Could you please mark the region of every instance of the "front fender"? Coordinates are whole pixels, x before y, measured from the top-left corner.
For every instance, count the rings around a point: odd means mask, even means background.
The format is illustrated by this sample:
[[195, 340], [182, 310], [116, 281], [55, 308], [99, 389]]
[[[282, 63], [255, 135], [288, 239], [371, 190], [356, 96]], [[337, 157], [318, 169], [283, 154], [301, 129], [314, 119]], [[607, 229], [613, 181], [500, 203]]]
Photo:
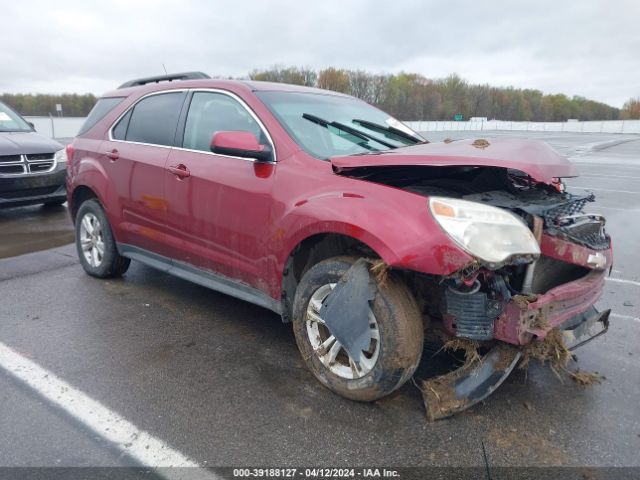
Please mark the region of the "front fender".
[[339, 233], [356, 239], [371, 247], [389, 266], [437, 275], [449, 275], [471, 262], [473, 258], [457, 246], [442, 230], [430, 214], [425, 197], [390, 188], [385, 191], [384, 200], [359, 194], [349, 194], [321, 195], [297, 202], [282, 218], [280, 225], [281, 231], [288, 233], [283, 239], [283, 248], [279, 250], [284, 253], [278, 260], [282, 267], [288, 256], [299, 243], [310, 236], [322, 233]]

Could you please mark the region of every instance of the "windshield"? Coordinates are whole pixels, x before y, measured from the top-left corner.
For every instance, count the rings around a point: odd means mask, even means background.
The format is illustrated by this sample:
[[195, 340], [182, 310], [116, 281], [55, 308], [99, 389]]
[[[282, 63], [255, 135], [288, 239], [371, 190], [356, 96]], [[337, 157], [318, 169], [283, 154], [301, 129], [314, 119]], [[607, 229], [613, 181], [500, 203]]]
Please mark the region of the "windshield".
[[32, 129], [30, 125], [15, 112], [4, 103], [0, 102], [0, 131], [8, 132], [23, 131], [31, 131]]
[[288, 92], [256, 92], [257, 96], [263, 101], [297, 143], [309, 153], [317, 158], [326, 159], [335, 156], [367, 153], [391, 149], [424, 142], [422, 137], [394, 118], [362, 101], [351, 97], [310, 93]]

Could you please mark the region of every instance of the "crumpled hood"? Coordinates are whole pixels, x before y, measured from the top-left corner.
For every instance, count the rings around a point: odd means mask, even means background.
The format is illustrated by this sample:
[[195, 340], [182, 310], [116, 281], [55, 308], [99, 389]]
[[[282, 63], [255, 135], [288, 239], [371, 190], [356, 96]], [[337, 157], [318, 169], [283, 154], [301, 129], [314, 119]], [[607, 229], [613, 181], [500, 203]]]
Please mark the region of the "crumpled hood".
[[[554, 150], [547, 143], [531, 140], [490, 138], [486, 147], [473, 146], [475, 140], [461, 140], [448, 143], [441, 142], [415, 145], [382, 152], [347, 156], [332, 157], [330, 161], [337, 172], [362, 167], [412, 166], [484, 166], [508, 168], [524, 172], [539, 182], [552, 183], [554, 178], [576, 177], [578, 174], [573, 164]], [[484, 143], [476, 141], [480, 146]]]
[[52, 153], [63, 148], [63, 146], [57, 142], [34, 132], [0, 132], [0, 156], [6, 155]]

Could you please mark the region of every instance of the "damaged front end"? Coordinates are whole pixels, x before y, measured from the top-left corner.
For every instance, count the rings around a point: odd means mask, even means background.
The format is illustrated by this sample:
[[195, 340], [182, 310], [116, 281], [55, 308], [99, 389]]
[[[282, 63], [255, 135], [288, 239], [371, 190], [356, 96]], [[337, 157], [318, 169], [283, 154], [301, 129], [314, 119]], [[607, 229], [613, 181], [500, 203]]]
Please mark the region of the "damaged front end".
[[528, 225], [540, 248], [540, 256], [523, 264], [520, 258], [496, 268], [479, 263], [473, 271], [463, 270], [444, 280], [443, 304], [440, 311], [444, 329], [453, 336], [475, 340], [497, 340], [517, 346], [525, 345], [535, 339], [543, 339], [551, 329], [575, 330], [578, 325], [597, 319], [606, 327], [606, 315], [597, 314], [593, 305], [601, 296], [607, 269], [612, 263], [611, 242], [604, 229], [604, 218], [598, 215], [585, 214], [583, 210], [586, 204], [594, 200], [593, 195], [581, 197], [559, 192], [554, 202], [536, 202], [532, 199], [525, 203], [514, 195], [503, 192], [488, 192], [483, 194], [466, 196], [469, 200], [486, 203], [513, 211]]
[[[607, 269], [612, 263], [611, 241], [604, 231], [604, 217], [584, 213], [585, 204], [594, 201], [593, 195], [581, 197], [546, 189], [538, 191], [527, 189], [522, 197], [513, 192], [495, 191], [462, 196], [464, 200], [483, 203], [513, 212], [526, 223], [539, 246], [540, 254], [534, 259], [529, 255], [515, 255], [499, 265], [481, 261], [438, 282], [441, 300], [434, 316], [440, 319], [443, 331], [452, 338], [481, 342], [488, 353], [472, 366], [466, 365], [460, 370], [425, 382], [425, 402], [430, 419], [442, 418], [469, 407], [486, 397], [505, 380], [519, 360], [523, 346], [542, 341], [554, 329], [561, 331], [571, 350], [608, 331], [610, 309], [600, 313], [593, 306], [602, 294]], [[443, 392], [449, 392], [450, 401], [442, 403]], [[597, 325], [601, 325], [597, 334], [591, 331]]]
[[[433, 327], [442, 333], [444, 348], [456, 342], [466, 342], [475, 346], [474, 361], [467, 361], [457, 370], [425, 380], [422, 388], [429, 419], [443, 418], [465, 409], [487, 397], [503, 382], [517, 364], [525, 347], [533, 342], [542, 342], [552, 330], [560, 331], [569, 348], [576, 348], [607, 331], [609, 311], [597, 312], [594, 305], [602, 294], [606, 273], [612, 263], [611, 241], [604, 229], [605, 221], [602, 216], [584, 213], [585, 206], [594, 200], [594, 195], [578, 196], [567, 193], [559, 177], [550, 182], [537, 180], [518, 170], [490, 167], [400, 167], [390, 170], [372, 168], [351, 171], [350, 175], [404, 189], [427, 197], [430, 210], [439, 227], [475, 260], [447, 276], [417, 274], [414, 280], [415, 290]], [[596, 324], [601, 326], [598, 333], [591, 333]]]

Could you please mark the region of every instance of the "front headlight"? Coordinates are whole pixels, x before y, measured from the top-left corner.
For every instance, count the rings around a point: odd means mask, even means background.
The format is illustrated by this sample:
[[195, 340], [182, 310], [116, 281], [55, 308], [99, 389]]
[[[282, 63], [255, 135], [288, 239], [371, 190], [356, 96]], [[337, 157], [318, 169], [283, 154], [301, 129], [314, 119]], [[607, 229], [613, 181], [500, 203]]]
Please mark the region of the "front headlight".
[[58, 167], [62, 166], [66, 166], [67, 162], [67, 158], [66, 149], [63, 149], [56, 151], [54, 155], [55, 160]]
[[440, 197], [430, 197], [429, 202], [431, 213], [447, 234], [469, 253], [485, 263], [490, 268], [498, 268], [512, 256], [529, 256], [536, 259], [540, 254], [540, 248], [533, 234], [523, 221], [515, 215], [502, 209], [480, 203], [456, 199]]

